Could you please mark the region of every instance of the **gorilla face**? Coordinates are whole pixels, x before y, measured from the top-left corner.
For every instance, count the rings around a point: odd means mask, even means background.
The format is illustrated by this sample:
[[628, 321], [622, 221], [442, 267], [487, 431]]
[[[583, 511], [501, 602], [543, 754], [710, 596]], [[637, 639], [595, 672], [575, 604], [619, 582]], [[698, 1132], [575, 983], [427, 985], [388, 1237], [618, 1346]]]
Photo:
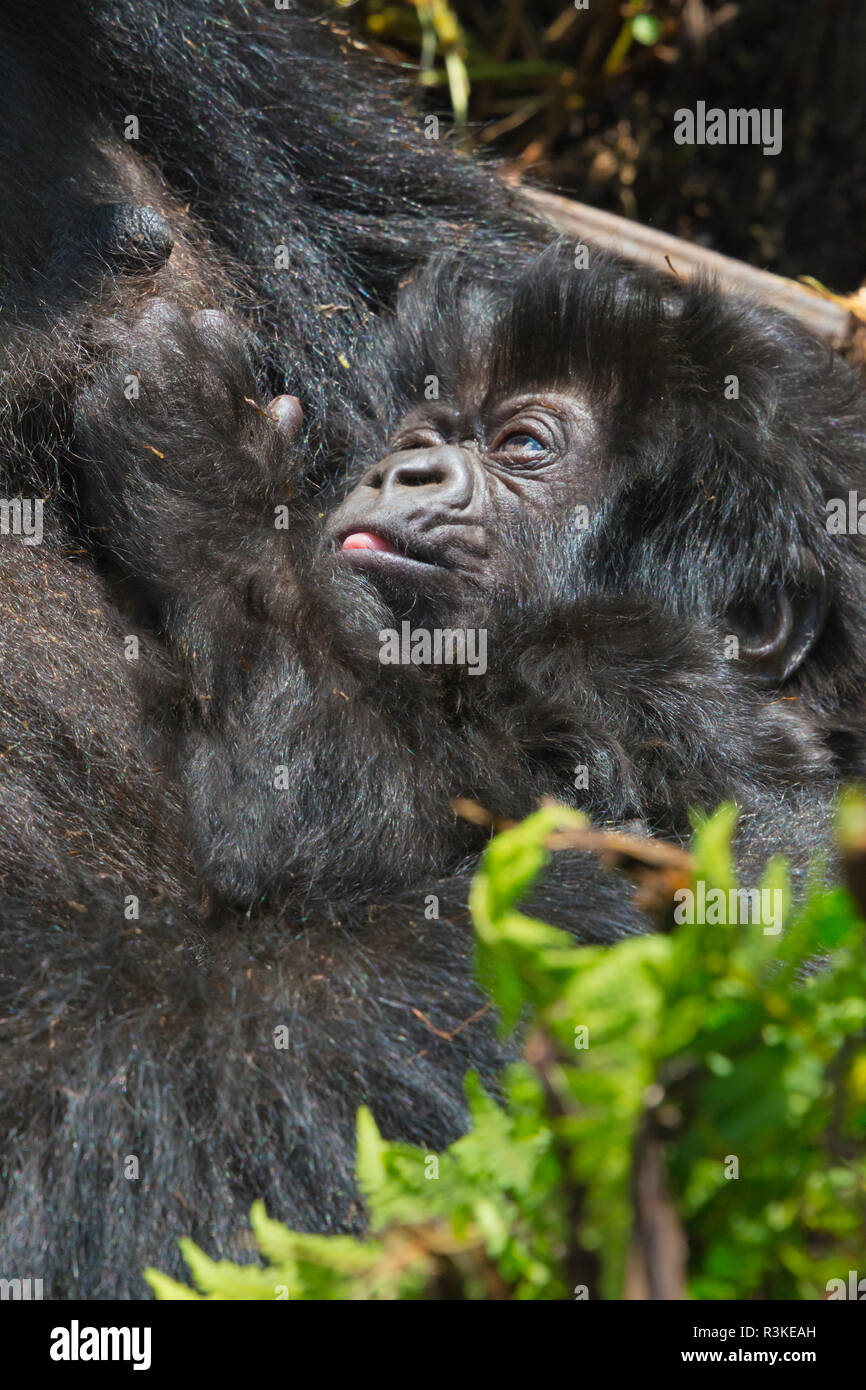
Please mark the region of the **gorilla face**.
[[373, 580], [394, 607], [414, 609], [432, 597], [451, 607], [470, 598], [481, 600], [514, 587], [513, 549], [516, 538], [535, 528], [560, 529], [578, 504], [596, 497], [600, 484], [595, 420], [579, 391], [555, 390], [497, 397], [489, 392], [466, 392], [459, 403], [411, 410], [393, 435], [387, 455], [370, 468], [331, 518], [327, 530], [345, 564]]
[[[600, 594], [647, 598], [713, 625], [748, 678], [771, 689], [836, 662], [850, 580], [841, 576], [848, 559], [825, 532], [823, 495], [844, 496], [847, 484], [829, 459], [827, 425], [816, 413], [831, 391], [838, 392], [840, 419], [861, 409], [859, 391], [841, 368], [788, 325], [731, 307], [702, 288], [672, 287], [598, 255], [589, 270], [578, 271], [562, 248], [553, 246], [507, 285], [471, 279], [445, 258], [406, 288], [393, 315], [376, 326], [392, 369], [384, 377], [373, 354], [367, 417], [381, 423], [391, 442], [327, 523], [327, 540], [341, 568], [369, 579], [396, 616], [473, 623], [496, 612], [522, 612], [539, 595]], [[726, 372], [737, 367], [737, 402], [727, 399]], [[366, 459], [382, 447], [365, 436]], [[856, 590], [863, 583], [862, 558], [856, 559]], [[823, 643], [821, 664], [809, 659]], [[439, 399], [424, 399], [433, 382]]]

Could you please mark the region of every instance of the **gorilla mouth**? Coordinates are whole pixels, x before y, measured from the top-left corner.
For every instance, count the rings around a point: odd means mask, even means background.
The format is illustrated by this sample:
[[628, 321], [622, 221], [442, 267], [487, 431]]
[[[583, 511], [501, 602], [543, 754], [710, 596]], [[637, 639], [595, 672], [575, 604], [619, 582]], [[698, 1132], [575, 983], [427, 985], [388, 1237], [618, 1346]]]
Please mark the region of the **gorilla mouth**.
[[345, 551], [354, 550], [368, 550], [391, 553], [398, 553], [393, 545], [387, 540], [375, 533], [367, 532], [352, 532], [342, 541], [341, 550]]
[[345, 555], [349, 563], [368, 571], [396, 572], [405, 568], [417, 569], [448, 568], [442, 561], [441, 556], [426, 548], [422, 550], [395, 533], [385, 534], [381, 531], [351, 529], [342, 533], [336, 537], [340, 555]]

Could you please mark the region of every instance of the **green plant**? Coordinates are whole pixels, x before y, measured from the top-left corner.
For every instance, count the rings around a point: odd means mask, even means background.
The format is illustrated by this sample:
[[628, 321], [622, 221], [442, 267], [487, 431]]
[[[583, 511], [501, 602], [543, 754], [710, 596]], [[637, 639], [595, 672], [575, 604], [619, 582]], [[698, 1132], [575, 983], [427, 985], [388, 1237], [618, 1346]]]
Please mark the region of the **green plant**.
[[[251, 1220], [264, 1265], [214, 1262], [188, 1240], [182, 1248], [198, 1293], [152, 1270], [146, 1276], [161, 1298], [428, 1299], [436, 1297], [546, 1299], [572, 1297], [821, 1298], [828, 1280], [862, 1264], [866, 1209], [866, 937], [856, 903], [846, 890], [813, 883], [799, 907], [791, 908], [784, 864], [770, 863], [762, 887], [786, 903], [784, 932], [754, 924], [687, 925], [605, 947], [577, 947], [565, 934], [520, 912], [519, 905], [557, 844], [580, 843], [584, 819], [566, 808], [551, 805], [490, 841], [470, 896], [481, 980], [496, 1002], [503, 1029], [525, 1029], [524, 1060], [507, 1069], [500, 1104], [467, 1077], [470, 1129], [441, 1156], [382, 1140], [368, 1111], [359, 1113], [357, 1173], [370, 1219], [365, 1240], [293, 1234], [255, 1205]], [[729, 893], [736, 886], [730, 848], [735, 811], [726, 806], [694, 832], [694, 882]], [[848, 796], [839, 817], [844, 853], [856, 866], [866, 837], [866, 805]], [[828, 952], [823, 969], [808, 964]]]

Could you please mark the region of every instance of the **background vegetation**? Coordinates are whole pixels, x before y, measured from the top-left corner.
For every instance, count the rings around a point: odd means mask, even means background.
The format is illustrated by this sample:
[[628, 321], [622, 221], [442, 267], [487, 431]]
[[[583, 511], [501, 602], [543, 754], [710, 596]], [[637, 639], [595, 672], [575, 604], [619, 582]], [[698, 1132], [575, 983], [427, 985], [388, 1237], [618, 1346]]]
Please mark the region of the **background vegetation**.
[[[587, 8], [578, 10], [572, 0], [339, 0], [383, 56], [411, 67], [429, 109], [455, 114], [474, 144], [506, 156], [511, 173], [786, 275], [811, 274], [835, 290], [854, 290], [866, 275], [866, 12], [862, 0], [738, 0], [585, 0]], [[784, 124], [783, 150], [771, 159], [750, 147], [679, 147], [672, 142], [673, 112], [700, 100], [711, 106], [782, 108]]]
[[[566, 935], [521, 913], [517, 905], [551, 854], [550, 844], [566, 845], [583, 818], [565, 808], [548, 807], [492, 841], [474, 882], [471, 900], [481, 979], [496, 1001], [504, 1029], [524, 1028], [524, 1058], [503, 1077], [501, 1104], [467, 1078], [472, 1128], [441, 1156], [382, 1140], [368, 1111], [359, 1112], [358, 1180], [371, 1218], [367, 1240], [294, 1234], [254, 1207], [252, 1221], [263, 1264], [243, 1266], [213, 1261], [189, 1241], [183, 1251], [199, 1293], [150, 1270], [148, 1279], [160, 1298], [259, 1299], [541, 1299], [587, 1298], [820, 1299], [853, 1269], [866, 1277], [866, 926], [852, 892], [814, 887], [777, 936], [755, 925], [687, 926], [605, 947], [577, 948]], [[729, 844], [735, 814], [729, 806], [697, 829], [693, 876], [725, 890], [735, 884]], [[848, 797], [840, 812], [843, 855], [854, 892], [866, 885], [866, 803]], [[772, 863], [764, 883], [788, 895], [783, 864]], [[672, 891], [669, 870], [658, 885]]]

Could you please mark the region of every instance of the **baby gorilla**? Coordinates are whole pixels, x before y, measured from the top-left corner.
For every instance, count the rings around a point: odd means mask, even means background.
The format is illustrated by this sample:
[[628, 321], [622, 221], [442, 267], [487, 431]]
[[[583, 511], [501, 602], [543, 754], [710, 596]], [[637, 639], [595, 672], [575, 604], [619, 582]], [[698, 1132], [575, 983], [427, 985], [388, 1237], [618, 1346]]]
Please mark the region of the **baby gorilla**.
[[[192, 320], [161, 303], [118, 334], [79, 408], [78, 427], [93, 518], [184, 670], [189, 699], [170, 737], [170, 762], [185, 792], [196, 860], [216, 902], [239, 905], [300, 890], [307, 901], [399, 891], [457, 866], [482, 843], [479, 831], [454, 817], [453, 798], [472, 797], [498, 816], [521, 817], [547, 795], [578, 805], [603, 822], [638, 822], [651, 832], [679, 839], [690, 834], [689, 812], [734, 796], [744, 809], [741, 855], [755, 865], [780, 848], [801, 868], [822, 837], [833, 759], [806, 701], [779, 704], [760, 691], [798, 673], [821, 635], [831, 606], [819, 558], [804, 544], [752, 593], [743, 590], [752, 556], [731, 544], [724, 497], [747, 441], [754, 455], [765, 446], [705, 398], [721, 335], [736, 322], [711, 293], [662, 292], [651, 277], [599, 256], [592, 273], [575, 271], [555, 248], [508, 291], [462, 278], [452, 265], [434, 269], [406, 293], [394, 320], [382, 323], [361, 366], [370, 386], [370, 414], [354, 423], [357, 453], [389, 445], [321, 525], [308, 491], [297, 401], [284, 398], [259, 406], [242, 336], [227, 316], [208, 314]], [[658, 576], [639, 560], [648, 538], [696, 487], [695, 468], [711, 481], [727, 554], [716, 563], [700, 534], [685, 590], [676, 573], [706, 518], [666, 531], [668, 565]], [[739, 335], [737, 363], [752, 388], [768, 346], [755, 325]], [[439, 636], [452, 656], [483, 636], [486, 666], [427, 664]], [[569, 906], [568, 925], [585, 940], [608, 931], [586, 901]], [[645, 487], [649, 503], [643, 529], [633, 523], [635, 484]], [[689, 414], [697, 400], [713, 430], [702, 430]], [[757, 475], [749, 482], [757, 508], [768, 489]], [[534, 353], [543, 321], [558, 327]], [[723, 605], [710, 592], [725, 582], [730, 590]], [[123, 395], [130, 378], [140, 383], [134, 400]], [[711, 342], [704, 318], [720, 318]], [[705, 457], [708, 432], [718, 456]]]
[[[107, 805], [142, 799], [143, 872], [113, 861], [69, 884], [76, 916], [60, 934], [54, 916], [31, 920], [13, 942], [2, 1086], [13, 1123], [3, 1147], [5, 1262], [46, 1271], [48, 1296], [138, 1294], [143, 1264], [178, 1271], [177, 1234], [237, 1258], [251, 1200], [302, 1230], [358, 1227], [353, 1171], [355, 1110], [369, 1104], [384, 1134], [440, 1148], [464, 1125], [463, 1074], [471, 1066], [491, 1085], [507, 1055], [473, 982], [467, 892], [488, 831], [455, 815], [454, 798], [472, 798], [497, 816], [519, 818], [550, 795], [613, 825], [633, 824], [683, 842], [692, 810], [738, 800], [743, 884], [755, 884], [770, 852], [789, 854], [799, 874], [822, 837], [847, 726], [817, 713], [823, 671], [825, 712], [855, 698], [852, 685], [829, 686], [831, 663], [849, 673], [844, 623], [857, 594], [853, 567], [844, 583], [808, 524], [822, 469], [843, 485], [862, 457], [849, 380], [808, 344], [800, 348], [807, 379], [787, 379], [789, 331], [697, 295], [670, 306], [650, 279], [599, 258], [589, 280], [548, 259], [508, 291], [436, 272], [407, 292], [396, 319], [382, 324], [361, 367], [370, 386], [368, 414], [344, 420], [346, 495], [340, 503], [313, 491], [296, 401], [259, 402], [242, 334], [227, 316], [189, 318], [163, 303], [110, 326], [76, 414], [81, 499], [106, 571], [141, 639], [138, 677], [147, 697], [138, 761], [118, 769]], [[531, 907], [584, 941], [607, 941], [648, 928], [627, 882], [582, 853], [555, 854]], [[424, 661], [435, 629], [486, 634], [486, 668]], [[739, 415], [710, 386], [728, 361], [742, 373]], [[760, 684], [773, 666], [791, 671], [782, 701]], [[120, 1177], [123, 1154], [139, 1156], [141, 1182]], [[66, 819], [86, 830], [88, 806], [69, 806]], [[741, 662], [726, 659], [726, 636], [739, 633]], [[396, 633], [405, 663], [380, 659]], [[140, 899], [140, 921], [123, 915], [130, 891]], [[814, 429], [821, 392], [832, 424]], [[748, 528], [731, 525], [731, 489]], [[274, 1047], [276, 1027], [288, 1028], [290, 1047]], [[769, 390], [779, 413], [769, 424], [763, 404]]]

